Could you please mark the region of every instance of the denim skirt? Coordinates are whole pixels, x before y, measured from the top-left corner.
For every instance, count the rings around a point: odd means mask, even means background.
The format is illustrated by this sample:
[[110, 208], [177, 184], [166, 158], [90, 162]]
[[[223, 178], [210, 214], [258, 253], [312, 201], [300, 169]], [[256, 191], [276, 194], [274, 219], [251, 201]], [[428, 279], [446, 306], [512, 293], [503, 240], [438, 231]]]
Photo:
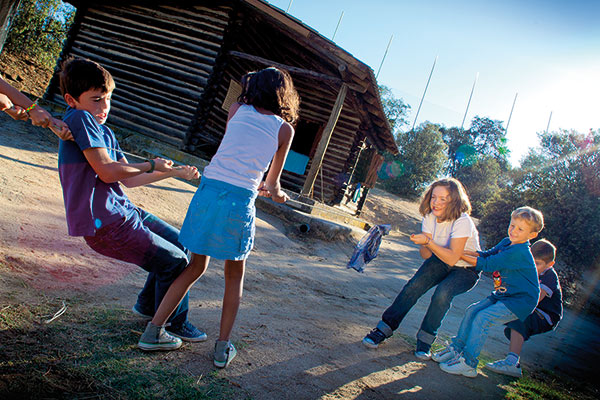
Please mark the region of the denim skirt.
[[253, 246], [255, 230], [255, 200], [258, 192], [243, 188], [221, 181], [203, 177], [188, 209], [179, 237], [180, 243], [194, 253], [208, 256], [223, 260], [245, 260]]

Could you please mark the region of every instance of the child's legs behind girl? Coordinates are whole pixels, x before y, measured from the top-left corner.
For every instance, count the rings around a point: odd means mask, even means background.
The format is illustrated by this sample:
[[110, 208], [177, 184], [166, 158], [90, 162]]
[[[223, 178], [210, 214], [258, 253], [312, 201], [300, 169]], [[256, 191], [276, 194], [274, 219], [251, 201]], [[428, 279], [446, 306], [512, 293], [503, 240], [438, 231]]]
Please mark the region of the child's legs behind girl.
[[[143, 288], [138, 295], [138, 299], [133, 308], [135, 313], [146, 316], [150, 319], [154, 316], [156, 310], [160, 304], [162, 296], [157, 296], [156, 285], [157, 285], [155, 273], [150, 271]], [[143, 225], [152, 232], [173, 244], [186, 253], [189, 261], [191, 254], [178, 242], [179, 230], [150, 213], [140, 208]], [[174, 317], [169, 321], [174, 325], [179, 325], [185, 321], [185, 312], [188, 306], [188, 299], [186, 298], [180, 304], [179, 308], [173, 313]]]
[[503, 324], [516, 318], [515, 314], [511, 311], [500, 301], [493, 300], [488, 297], [477, 303], [471, 305], [467, 310], [456, 337], [452, 339], [452, 345], [463, 357], [466, 364], [475, 369], [478, 363], [478, 357], [488, 336], [490, 327], [494, 325]]
[[[170, 285], [185, 268], [188, 262], [187, 254], [183, 249], [151, 230], [144, 224], [144, 220], [151, 220], [151, 224], [156, 231], [159, 225], [168, 225], [156, 217], [138, 208], [135, 213], [128, 218], [107, 225], [98, 229], [95, 236], [84, 237], [89, 246], [97, 252], [106, 256], [138, 265], [153, 275], [149, 280], [154, 282], [154, 300], [151, 307], [153, 311], [167, 292]], [[188, 303], [186, 296], [170, 319], [175, 322], [168, 328], [174, 332], [184, 327], [190, 337], [183, 338], [195, 341], [206, 337], [204, 333], [199, 331], [187, 321]], [[148, 284], [142, 297], [144, 301], [148, 301], [151, 290]]]

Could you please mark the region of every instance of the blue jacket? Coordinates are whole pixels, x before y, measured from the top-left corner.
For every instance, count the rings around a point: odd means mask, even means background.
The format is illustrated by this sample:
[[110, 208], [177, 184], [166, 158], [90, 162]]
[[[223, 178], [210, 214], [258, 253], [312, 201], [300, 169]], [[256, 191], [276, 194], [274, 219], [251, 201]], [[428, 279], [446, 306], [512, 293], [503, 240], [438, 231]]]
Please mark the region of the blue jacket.
[[501, 302], [522, 321], [535, 310], [539, 299], [540, 289], [537, 271], [533, 257], [529, 247], [529, 242], [512, 245], [509, 238], [504, 238], [493, 248], [487, 251], [482, 251], [477, 259], [476, 270], [493, 273], [494, 283], [494, 290], [490, 297]]

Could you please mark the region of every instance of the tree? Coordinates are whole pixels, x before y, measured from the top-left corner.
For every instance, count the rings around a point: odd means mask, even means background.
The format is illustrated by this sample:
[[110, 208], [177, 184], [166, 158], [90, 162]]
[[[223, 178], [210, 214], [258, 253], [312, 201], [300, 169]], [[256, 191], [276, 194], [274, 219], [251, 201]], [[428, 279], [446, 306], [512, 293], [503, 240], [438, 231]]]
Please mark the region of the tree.
[[476, 116], [472, 121], [471, 126], [469, 130], [463, 130], [454, 127], [441, 129], [444, 141], [448, 147], [448, 158], [447, 173], [452, 176], [455, 177], [458, 170], [462, 167], [469, 166], [481, 159], [489, 157], [494, 158], [502, 169], [507, 170], [509, 165], [508, 160], [509, 152], [502, 122], [484, 117]]
[[384, 163], [379, 173], [379, 177], [385, 190], [405, 197], [412, 198], [418, 197], [427, 184], [436, 178], [441, 171], [446, 160], [445, 154], [446, 148], [438, 125], [424, 122], [416, 131], [402, 132], [398, 133], [396, 141], [400, 153], [396, 156], [386, 154]]
[[74, 19], [74, 8], [58, 0], [22, 0], [9, 30], [4, 50], [17, 54], [25, 54], [50, 68], [54, 66], [55, 60], [59, 56], [63, 43], [66, 38], [68, 29]]
[[390, 88], [381, 84], [379, 87], [380, 94], [384, 112], [388, 120], [394, 134], [398, 130], [404, 126], [408, 125], [408, 114], [411, 107], [400, 98], [395, 98]]
[[472, 205], [472, 213], [474, 217], [481, 217], [483, 214], [484, 205], [501, 187], [499, 183], [504, 180], [502, 177], [503, 173], [502, 169], [496, 159], [491, 156], [484, 156], [473, 163], [459, 168], [455, 174], [455, 176], [465, 187]]

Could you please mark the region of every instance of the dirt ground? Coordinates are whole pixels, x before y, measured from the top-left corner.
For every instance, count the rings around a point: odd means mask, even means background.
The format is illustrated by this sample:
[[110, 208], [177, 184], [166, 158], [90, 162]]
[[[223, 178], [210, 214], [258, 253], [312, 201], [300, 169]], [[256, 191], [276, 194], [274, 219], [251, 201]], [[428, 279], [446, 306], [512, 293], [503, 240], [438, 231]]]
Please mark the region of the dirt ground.
[[[363, 217], [375, 223], [392, 223], [394, 231], [384, 239], [378, 256], [362, 274], [344, 268], [355, 244], [347, 242], [323, 242], [295, 234], [297, 227], [286, 225], [273, 216], [258, 212], [256, 246], [249, 258], [244, 297], [232, 338], [238, 349], [238, 357], [221, 374], [253, 399], [442, 399], [460, 396], [464, 399], [503, 398], [506, 393], [504, 387], [511, 379], [481, 370], [476, 380], [446, 375], [433, 361], [423, 362], [413, 357], [414, 338], [431, 293], [426, 294], [408, 315], [395, 336], [377, 350], [366, 349], [360, 342], [421, 262], [417, 249], [404, 234], [419, 228], [419, 218], [415, 205], [374, 189]], [[57, 170], [57, 139], [48, 131], [15, 121], [2, 114], [0, 118], [0, 267], [0, 304], [17, 290], [8, 286], [2, 276], [17, 276], [27, 284], [25, 301], [42, 301], [45, 295], [70, 297], [83, 294], [95, 302], [118, 306], [129, 310], [144, 282], [144, 272], [135, 266], [110, 260], [91, 251], [81, 238], [67, 236], [61, 192]], [[544, 368], [585, 377], [592, 374], [591, 362], [598, 357], [600, 340], [597, 334], [598, 322], [568, 311], [556, 332], [537, 337], [526, 345], [523, 357], [525, 371]], [[197, 377], [212, 371], [211, 352], [218, 330], [223, 283], [222, 261], [212, 260], [208, 271], [192, 289], [190, 296], [190, 320], [209, 334], [209, 340], [205, 343], [187, 344], [178, 353], [178, 366]], [[186, 182], [170, 180], [127, 191], [133, 202], [179, 227], [195, 188]], [[491, 287], [490, 279], [482, 278], [474, 290], [456, 299], [441, 328], [441, 336], [448, 337], [456, 332], [465, 309], [470, 303], [487, 295]], [[483, 349], [488, 357], [503, 356], [508, 346], [499, 328], [495, 328]]]

